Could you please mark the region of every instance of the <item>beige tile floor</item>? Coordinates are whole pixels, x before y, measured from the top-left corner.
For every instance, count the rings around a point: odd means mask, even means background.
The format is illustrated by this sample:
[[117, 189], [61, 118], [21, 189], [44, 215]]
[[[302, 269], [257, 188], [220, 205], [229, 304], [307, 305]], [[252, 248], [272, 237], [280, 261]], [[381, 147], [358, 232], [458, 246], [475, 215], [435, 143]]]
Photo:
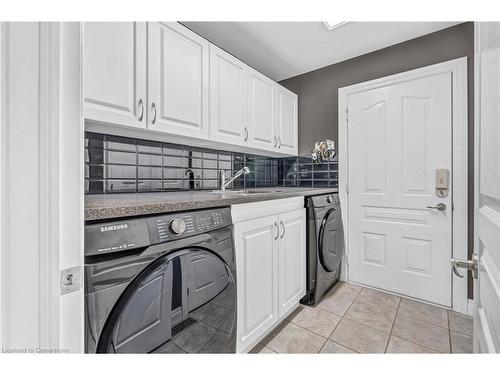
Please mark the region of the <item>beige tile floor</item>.
[[344, 282], [340, 282], [330, 291], [316, 307], [301, 306], [295, 311], [278, 327], [250, 352], [252, 353], [472, 353], [472, 321], [470, 317], [433, 306]]

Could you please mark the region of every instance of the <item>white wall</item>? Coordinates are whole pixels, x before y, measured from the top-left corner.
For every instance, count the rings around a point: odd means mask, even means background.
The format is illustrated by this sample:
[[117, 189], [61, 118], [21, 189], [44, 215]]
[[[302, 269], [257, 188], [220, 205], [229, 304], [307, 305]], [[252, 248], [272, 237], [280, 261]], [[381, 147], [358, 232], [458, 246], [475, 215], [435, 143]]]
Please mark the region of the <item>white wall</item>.
[[[66, 349], [77, 352], [82, 350], [82, 290], [60, 297], [60, 270], [72, 266], [82, 266], [83, 222], [83, 160], [83, 127], [81, 119], [80, 27], [78, 23], [32, 23], [1, 23], [1, 89], [0, 178], [1, 182], [0, 199], [0, 317], [1, 321], [0, 342], [4, 350], [15, 348], [36, 350], [40, 348]], [[67, 334], [71, 328], [72, 338]]]

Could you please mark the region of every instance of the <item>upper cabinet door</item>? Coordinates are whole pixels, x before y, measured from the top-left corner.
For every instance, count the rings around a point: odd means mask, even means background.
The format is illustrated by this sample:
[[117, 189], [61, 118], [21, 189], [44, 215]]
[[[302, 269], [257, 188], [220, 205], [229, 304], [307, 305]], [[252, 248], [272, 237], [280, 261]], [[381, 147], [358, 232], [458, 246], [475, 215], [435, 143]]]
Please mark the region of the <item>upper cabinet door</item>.
[[148, 91], [149, 95], [148, 110], [148, 129], [162, 131], [172, 134], [207, 139], [208, 133], [209, 43], [198, 35], [176, 22], [153, 22], [148, 24], [148, 58]]
[[277, 137], [275, 133], [276, 111], [276, 83], [257, 71], [249, 68], [248, 79], [248, 129], [249, 133], [248, 142], [248, 146], [256, 148], [269, 150], [273, 151], [278, 144]]
[[278, 151], [288, 154], [294, 155], [298, 155], [298, 112], [297, 108], [298, 104], [297, 95], [290, 91], [278, 85], [277, 94], [277, 117]]
[[145, 108], [146, 102], [146, 24], [131, 22], [84, 22], [83, 70], [84, 84], [84, 115], [85, 119], [115, 124], [144, 128], [146, 124]]
[[217, 47], [211, 44], [210, 47], [210, 139], [217, 141], [239, 145], [245, 145], [248, 139], [247, 114], [247, 94], [246, 90], [247, 74], [247, 67], [244, 63]]

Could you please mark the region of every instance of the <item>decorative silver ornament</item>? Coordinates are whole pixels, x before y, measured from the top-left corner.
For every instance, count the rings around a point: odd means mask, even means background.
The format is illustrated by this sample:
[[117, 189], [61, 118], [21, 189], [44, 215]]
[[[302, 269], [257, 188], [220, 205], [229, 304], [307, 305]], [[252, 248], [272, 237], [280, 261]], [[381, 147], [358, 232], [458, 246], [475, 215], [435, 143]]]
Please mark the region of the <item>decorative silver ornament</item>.
[[317, 164], [321, 164], [321, 162], [327, 161], [335, 157], [336, 153], [334, 143], [332, 140], [326, 139], [327, 140], [322, 140], [315, 143], [314, 149], [311, 154], [313, 162]]

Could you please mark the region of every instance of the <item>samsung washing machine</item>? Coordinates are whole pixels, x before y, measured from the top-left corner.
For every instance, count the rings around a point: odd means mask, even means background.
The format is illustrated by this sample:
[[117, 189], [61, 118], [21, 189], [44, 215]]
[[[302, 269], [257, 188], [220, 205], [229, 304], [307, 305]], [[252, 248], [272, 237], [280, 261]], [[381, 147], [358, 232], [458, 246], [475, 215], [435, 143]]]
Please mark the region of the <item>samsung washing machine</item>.
[[92, 353], [234, 353], [236, 348], [236, 279], [230, 208], [217, 209], [89, 223], [85, 227], [85, 352]]

